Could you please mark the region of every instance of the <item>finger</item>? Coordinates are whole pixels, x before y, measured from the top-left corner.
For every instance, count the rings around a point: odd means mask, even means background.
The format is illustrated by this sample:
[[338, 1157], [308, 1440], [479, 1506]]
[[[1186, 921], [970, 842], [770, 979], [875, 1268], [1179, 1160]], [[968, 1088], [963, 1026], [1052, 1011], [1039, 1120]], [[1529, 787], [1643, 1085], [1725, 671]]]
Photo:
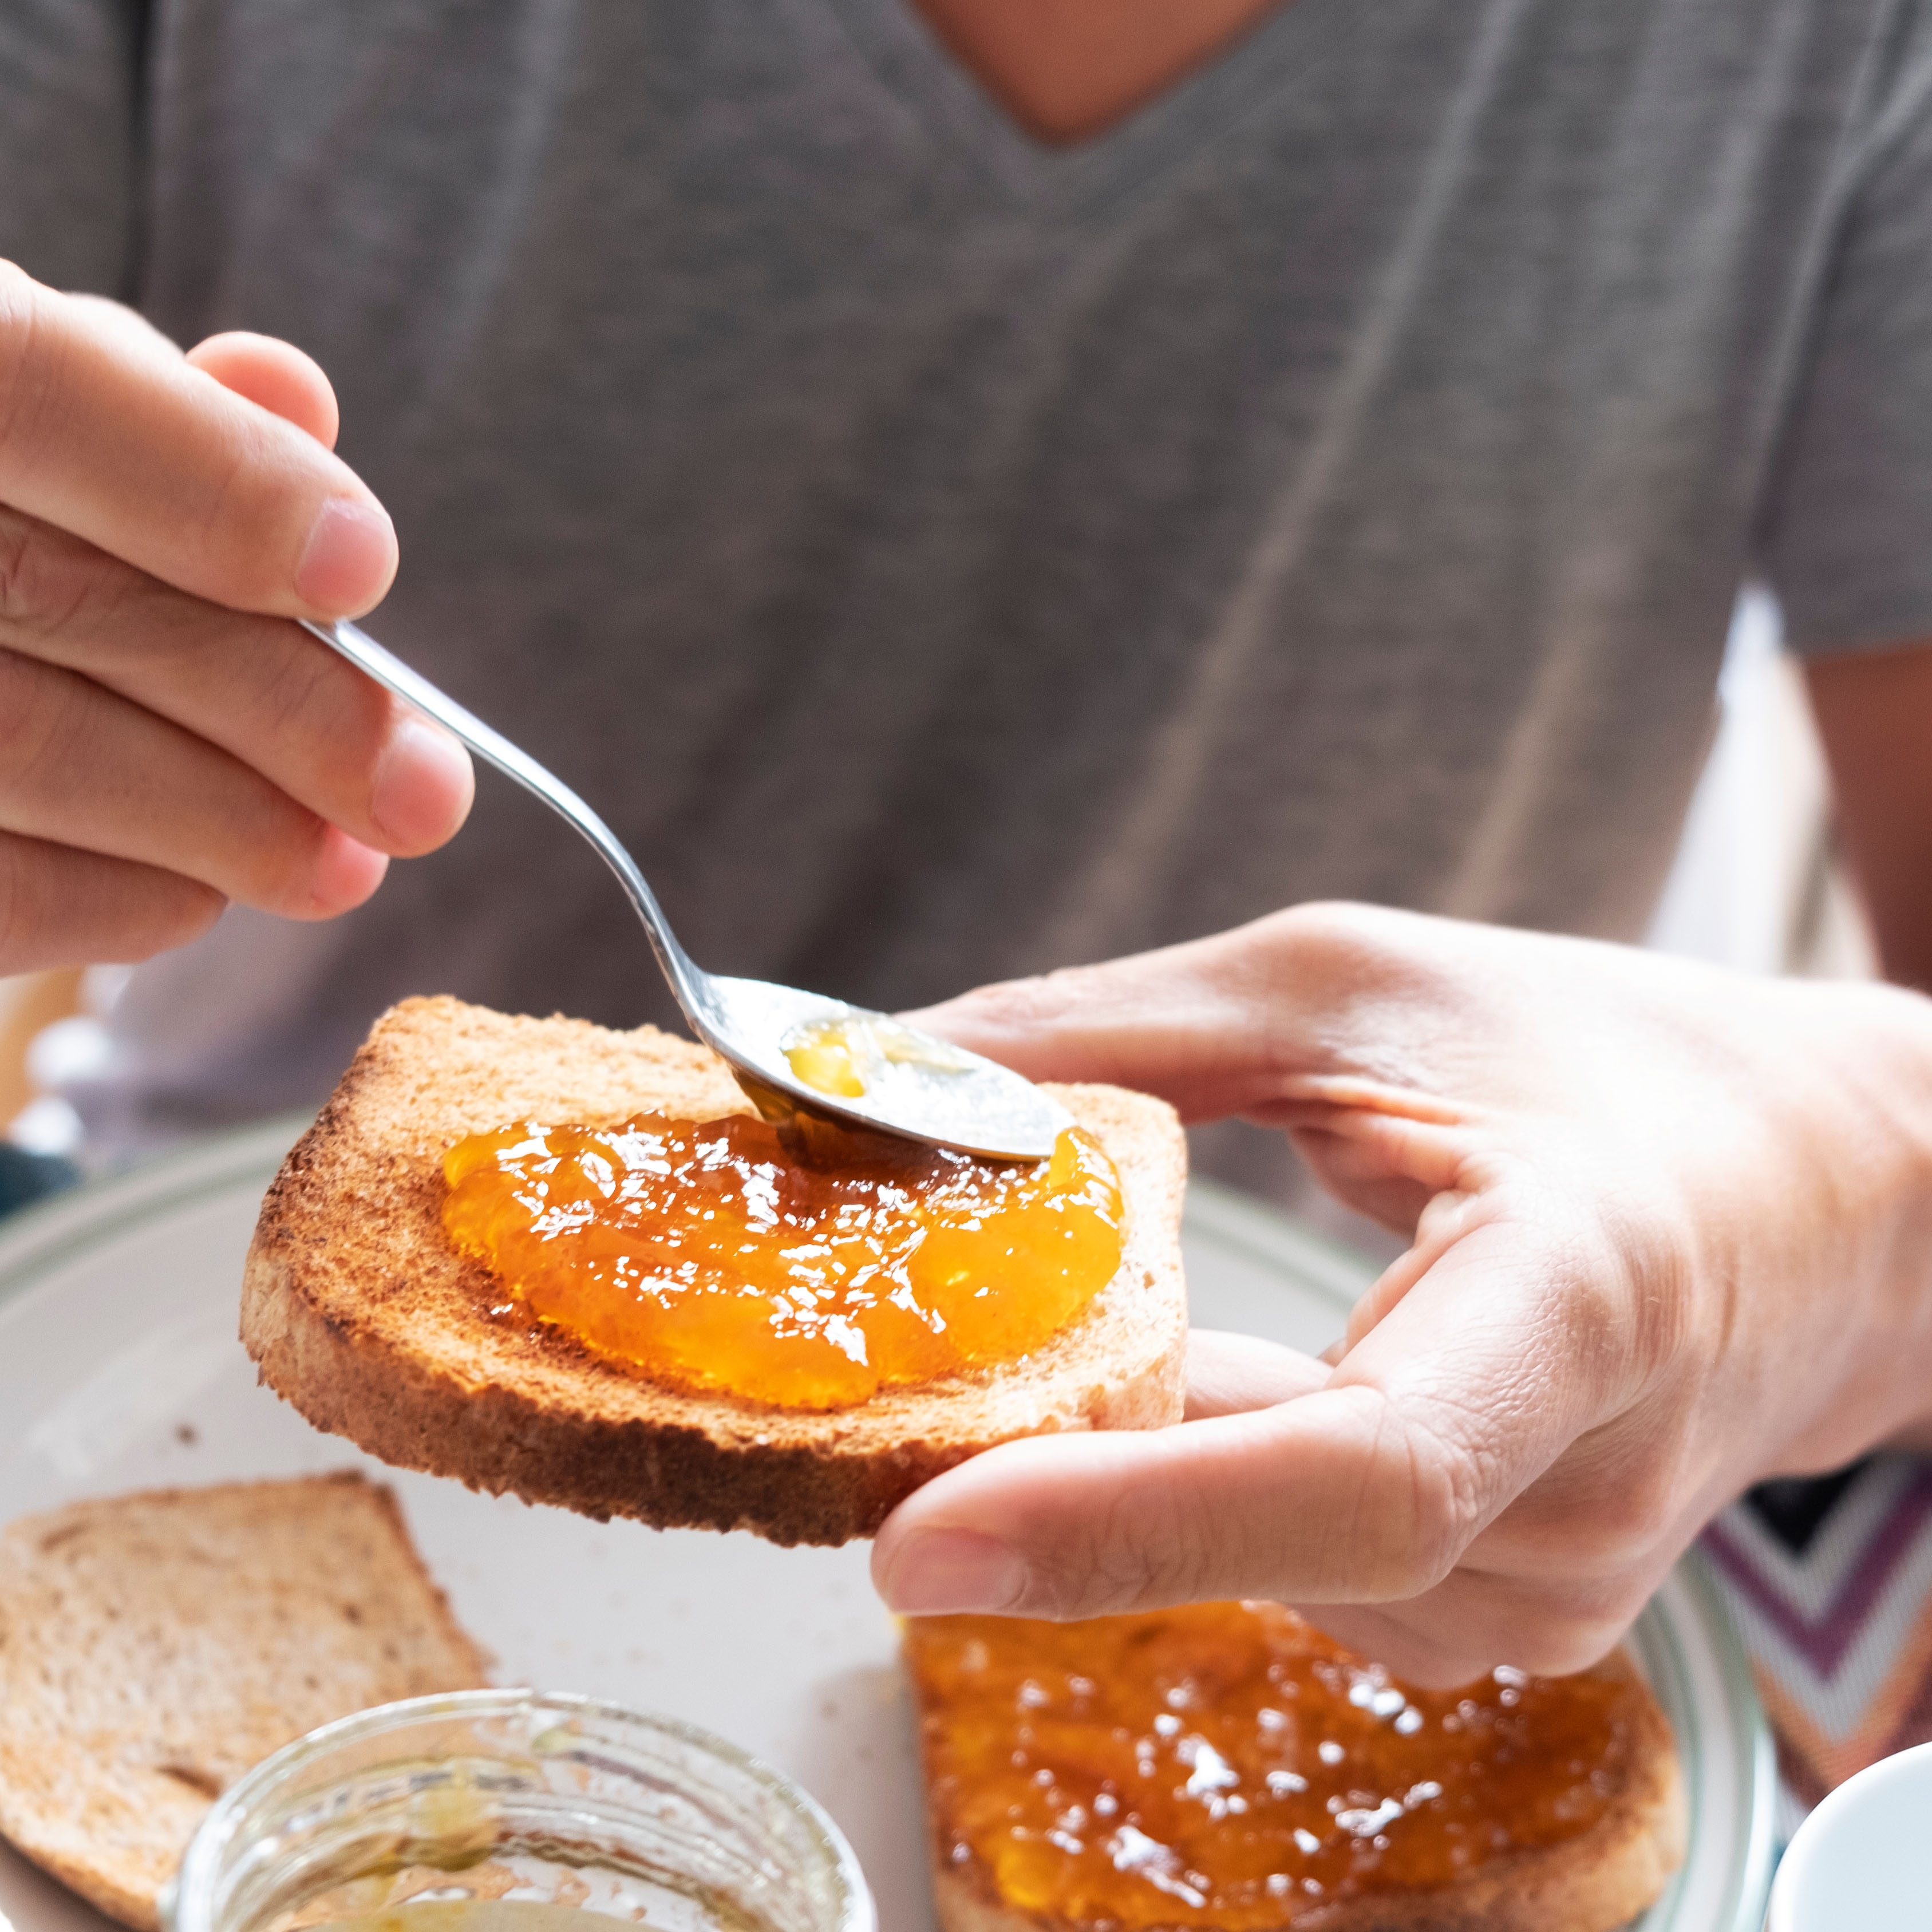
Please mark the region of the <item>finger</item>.
[[1389, 1264], [1353, 1306], [1343, 1338], [1335, 1346], [1337, 1362], [1395, 1307], [1436, 1262], [1469, 1231], [1484, 1208], [1480, 1196], [1455, 1189], [1430, 1194], [1416, 1220], [1411, 1246]]
[[1325, 1385], [1330, 1376], [1329, 1367], [1311, 1357], [1272, 1342], [1250, 1336], [1196, 1328], [1188, 1336], [1185, 1417], [1190, 1420], [1263, 1408], [1312, 1393]]
[[1079, 1618], [1203, 1599], [1255, 1596], [1298, 1601], [1378, 1600], [1409, 1598], [1440, 1580], [1466, 1540], [1468, 1484], [1426, 1443], [1412, 1445], [1402, 1420], [1376, 1390], [1326, 1389], [1269, 1409], [1180, 1424], [1166, 1430], [1029, 1438], [1004, 1444], [950, 1470], [903, 1502], [882, 1528], [874, 1548], [873, 1577], [889, 1605], [904, 1613], [970, 1610], [1053, 1618]]
[[906, 1016], [912, 1022], [1037, 1079], [1102, 1079], [1161, 1094], [1190, 1120], [1243, 1114], [1289, 1127], [1318, 1124], [1334, 1105], [1314, 1092], [1314, 1083], [1375, 1071], [1382, 1092], [1424, 1097], [1442, 1089], [1443, 1065], [1467, 1059], [1444, 1044], [1468, 1040], [1480, 1006], [1469, 993], [1478, 967], [1496, 975], [1457, 922], [1361, 906], [1310, 904], [1279, 912], [1227, 932], [1127, 958], [985, 988]]
[[91, 963], [135, 963], [196, 938], [218, 919], [225, 903], [219, 892], [200, 882], [153, 867], [0, 832], [0, 973], [12, 974]]
[[231, 391], [305, 431], [326, 448], [333, 450], [340, 430], [339, 408], [332, 387], [320, 367], [304, 352], [287, 342], [248, 332], [230, 332], [209, 337], [188, 352], [186, 361]]
[[172, 358], [180, 352], [171, 339], [136, 311], [110, 298], [84, 292], [63, 292], [61, 301], [80, 307], [108, 334], [117, 334], [137, 354], [158, 354]]
[[[1378, 1605], [1310, 1606], [1306, 1614], [1339, 1641], [1378, 1658], [1418, 1684], [1456, 1684], [1503, 1662], [1546, 1675], [1563, 1675], [1595, 1663], [1619, 1640], [1725, 1496], [1722, 1484], [1672, 1489], [1648, 1457], [1626, 1456], [1627, 1473], [1574, 1450], [1471, 1542], [1460, 1564], [1438, 1585], [1411, 1599]], [[1635, 1413], [1617, 1429], [1641, 1445], [1656, 1436]]]
[[206, 740], [262, 772], [274, 787], [362, 844], [395, 856], [414, 856], [443, 844], [463, 823], [474, 795], [469, 757], [452, 737], [370, 682], [316, 640], [285, 622], [224, 610], [176, 591], [64, 532], [0, 508], [0, 646], [73, 670]]
[[1255, 1595], [1300, 1604], [1384, 1604], [1408, 1600], [1441, 1583], [1476, 1536], [1577, 1436], [1627, 1400], [1629, 1364], [1618, 1364], [1612, 1318], [1592, 1280], [1601, 1257], [1499, 1220], [1469, 1233], [1343, 1360], [1326, 1388], [1276, 1407], [1150, 1432], [1035, 1438], [1004, 1444], [948, 1472], [910, 1497], [884, 1526], [874, 1550], [874, 1576], [890, 1604], [905, 1611], [974, 1610], [1072, 1618], [1210, 1598]]
[[1297, 1151], [1330, 1195], [1412, 1240], [1432, 1202], [1462, 1187], [1462, 1166], [1478, 1139], [1470, 1129], [1481, 1120], [1484, 1110], [1466, 1106], [1450, 1120], [1417, 1120], [1412, 1111], [1419, 1103], [1446, 1114], [1444, 1104], [1376, 1083], [1316, 1078], [1304, 1081], [1303, 1096], [1292, 1103], [1257, 1110], [1246, 1117], [1259, 1124], [1286, 1127]]
[[1288, 1077], [1306, 1070], [1310, 1042], [1300, 1030], [1292, 950], [1268, 945], [1258, 934], [1276, 920], [1119, 960], [989, 986], [906, 1016], [910, 1022], [1038, 1079], [1102, 1080], [1162, 1095], [1190, 1120], [1246, 1112], [1286, 1098]]
[[1472, 1681], [1502, 1664], [1546, 1676], [1565, 1676], [1595, 1664], [1620, 1641], [1670, 1566], [1667, 1560], [1603, 1583], [1569, 1579], [1552, 1570], [1527, 1578], [1460, 1566], [1436, 1587], [1408, 1601], [1387, 1605], [1298, 1606], [1310, 1622], [1347, 1647], [1382, 1663], [1395, 1675], [1419, 1688], [1450, 1688]]
[[396, 542], [386, 514], [353, 473], [307, 432], [230, 390], [163, 341], [105, 319], [98, 304], [75, 302], [41, 287], [12, 266], [0, 263], [0, 500], [76, 535], [180, 589], [232, 608], [288, 615], [331, 616], [361, 613], [380, 598], [394, 572]]
[[288, 798], [250, 767], [178, 727], [70, 672], [0, 650], [0, 830], [185, 875], [227, 898], [295, 918], [326, 918], [363, 902], [380, 882], [387, 860]]

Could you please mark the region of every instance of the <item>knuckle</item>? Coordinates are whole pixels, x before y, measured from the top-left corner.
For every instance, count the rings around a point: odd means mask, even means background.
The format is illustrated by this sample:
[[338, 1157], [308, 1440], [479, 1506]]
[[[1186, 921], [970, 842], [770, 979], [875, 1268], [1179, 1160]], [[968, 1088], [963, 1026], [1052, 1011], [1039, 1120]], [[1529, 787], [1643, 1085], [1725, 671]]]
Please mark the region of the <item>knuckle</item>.
[[1626, 1379], [1637, 1388], [1646, 1387], [1673, 1364], [1683, 1360], [1692, 1336], [1696, 1296], [1690, 1257], [1695, 1236], [1670, 1216], [1632, 1204], [1614, 1195], [1602, 1202], [1596, 1278], [1614, 1292], [1615, 1342]]
[[371, 784], [375, 764], [405, 708], [373, 681], [353, 671], [324, 646], [288, 625], [274, 653], [252, 653], [250, 662], [266, 666], [260, 693], [264, 728], [280, 740], [300, 739], [327, 758], [329, 769], [323, 776], [344, 794], [366, 794]]
[[1282, 909], [1256, 921], [1252, 931], [1273, 944], [1285, 946], [1307, 958], [1346, 965], [1359, 962], [1366, 954], [1386, 950], [1390, 942], [1392, 914], [1386, 909], [1349, 901], [1310, 901]]
[[0, 262], [0, 452], [9, 452], [27, 440], [46, 400], [51, 380], [47, 365], [52, 352], [43, 313], [42, 292], [31, 277], [11, 262]]
[[[1297, 904], [1264, 916], [1238, 931], [1227, 963], [1258, 997], [1264, 1013], [1290, 1013], [1312, 999], [1342, 1015], [1358, 1007], [1372, 1008], [1397, 986], [1412, 993], [1420, 989], [1400, 920], [1410, 916], [1348, 901], [1317, 901]], [[1291, 1046], [1280, 1049], [1290, 1064], [1306, 1051]]]
[[259, 436], [243, 432], [230, 439], [202, 481], [193, 506], [179, 520], [176, 541], [196, 560], [202, 572], [223, 585], [220, 601], [249, 609], [272, 598], [274, 590], [273, 561], [279, 548], [268, 536], [271, 524], [262, 515], [261, 483], [273, 467], [264, 461]]
[[[259, 696], [265, 724], [272, 731], [284, 734], [314, 723], [319, 699], [328, 690], [329, 667], [315, 652], [292, 650], [280, 655], [266, 669]], [[340, 710], [340, 706], [331, 705], [330, 710]]]
[[1031, 1553], [1027, 1613], [1065, 1620], [1167, 1606], [1227, 1594], [1231, 1562], [1238, 1562], [1227, 1526], [1178, 1486], [1155, 1479], [1056, 1520]]
[[1189, 1599], [1191, 1564], [1174, 1543], [1178, 1526], [1158, 1508], [1144, 1515], [1118, 1500], [1067, 1526], [1068, 1534], [1056, 1536], [1031, 1565], [1031, 1596], [1039, 1600], [1034, 1613], [1062, 1620], [1120, 1612]]
[[959, 1003], [975, 1022], [1004, 1030], [1026, 1030], [1032, 1023], [1056, 1016], [1066, 1003], [1066, 973], [1058, 973], [994, 983], [977, 988], [962, 996]]
[[58, 640], [86, 636], [98, 648], [101, 637], [113, 635], [117, 622], [143, 592], [156, 589], [152, 580], [82, 539], [16, 510], [0, 505], [0, 632], [25, 650], [44, 649]]
[[0, 794], [40, 795], [53, 779], [52, 790], [61, 790], [58, 774], [74, 771], [76, 740], [82, 732], [88, 691], [82, 681], [33, 663], [0, 646]]
[[36, 634], [63, 628], [86, 598], [88, 586], [77, 542], [33, 518], [0, 507], [0, 620], [12, 630]]
[[1592, 1567], [1618, 1570], [1647, 1557], [1670, 1528], [1681, 1508], [1677, 1483], [1671, 1472], [1646, 1467], [1605, 1485], [1590, 1508], [1579, 1511], [1570, 1526], [1570, 1534], [1580, 1545], [1578, 1557], [1587, 1556]]
[[34, 329], [37, 306], [37, 286], [24, 270], [10, 260], [0, 259], [0, 403], [4, 403], [28, 350]]
[[1419, 1595], [1448, 1576], [1486, 1520], [1498, 1485], [1494, 1459], [1463, 1433], [1430, 1426], [1417, 1414], [1398, 1418], [1387, 1398], [1382, 1398], [1358, 1514], [1362, 1521], [1360, 1580], [1364, 1600], [1396, 1600]]
[[1558, 1568], [1574, 1578], [1611, 1583], [1620, 1576], [1653, 1566], [1659, 1552], [1682, 1534], [1685, 1514], [1699, 1486], [1682, 1422], [1657, 1421], [1640, 1417], [1636, 1446], [1567, 1468], [1562, 1464], [1496, 1526], [1505, 1559]]

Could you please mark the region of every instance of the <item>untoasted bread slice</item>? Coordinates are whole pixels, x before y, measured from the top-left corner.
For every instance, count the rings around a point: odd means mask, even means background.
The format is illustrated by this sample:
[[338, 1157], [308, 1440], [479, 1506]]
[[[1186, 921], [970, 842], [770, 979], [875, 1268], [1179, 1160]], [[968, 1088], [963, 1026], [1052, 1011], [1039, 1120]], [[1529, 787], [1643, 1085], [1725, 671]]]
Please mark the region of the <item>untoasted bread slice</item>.
[[485, 1684], [485, 1659], [458, 1626], [415, 1551], [392, 1493], [354, 1474], [142, 1493], [80, 1503], [17, 1520], [0, 1534], [0, 1831], [25, 1854], [115, 1918], [150, 1932], [159, 1924], [156, 1898], [214, 1797], [253, 1765], [314, 1726], [381, 1702]]
[[1028, 1358], [983, 1372], [882, 1391], [862, 1404], [828, 1413], [793, 1411], [665, 1388], [604, 1360], [514, 1306], [488, 1270], [454, 1250], [442, 1229], [442, 1154], [461, 1136], [517, 1120], [611, 1125], [645, 1110], [700, 1120], [752, 1110], [715, 1054], [649, 1028], [620, 1034], [571, 1019], [513, 1018], [441, 998], [405, 1001], [383, 1017], [267, 1194], [245, 1270], [241, 1333], [265, 1381], [320, 1427], [344, 1435], [383, 1460], [603, 1518], [624, 1516], [656, 1525], [749, 1528], [778, 1543], [835, 1544], [872, 1533], [898, 1500], [945, 1468], [1001, 1441], [1044, 1431], [1163, 1426], [1180, 1416], [1186, 1313], [1178, 1236], [1185, 1146], [1172, 1110], [1150, 1097], [1102, 1086], [1052, 1089], [1102, 1144], [1120, 1171], [1126, 1206], [1121, 1268], [1078, 1321]]
[[[1468, 1844], [1481, 1863], [1444, 1885], [1406, 1888], [1354, 1879], [1366, 1888], [1341, 1897], [1303, 1886], [1282, 1827], [1280, 1916], [1265, 1922], [1297, 1932], [1614, 1932], [1654, 1903], [1683, 1858], [1688, 1821], [1681, 1774], [1668, 1723], [1634, 1665], [1619, 1651], [1588, 1672], [1593, 1696], [1606, 1693], [1614, 1747], [1593, 1769], [1592, 1783], [1610, 1794], [1607, 1809], [1577, 1836], [1496, 1855], [1481, 1843], [1481, 1825], [1470, 1820]], [[1074, 1918], [1013, 1903], [968, 1838], [962, 1816], [986, 1814], [986, 1798], [963, 1788], [961, 1761], [949, 1747], [945, 1684], [977, 1618], [914, 1619], [907, 1627], [906, 1659], [920, 1708], [935, 1904], [941, 1932], [1112, 1932], [1122, 1921]], [[995, 1762], [1046, 1783], [1094, 1771], [1077, 1719], [1062, 1708], [1063, 1664], [1079, 1625], [1058, 1626], [1001, 1727], [973, 1735], [971, 1762]], [[1265, 1829], [1270, 1792], [1238, 1776], [1212, 1750], [1191, 1760], [1196, 1777], [1205, 1766], [1210, 1782], [1197, 1798], [1180, 1750], [1191, 1802], [1241, 1804], [1243, 1827]], [[1412, 1769], [1402, 1769], [1401, 1747], [1389, 1745], [1373, 1770], [1334, 1769], [1333, 1780], [1366, 1775], [1378, 1791], [1351, 1793], [1348, 1802], [1365, 1806], [1427, 1775], [1432, 1768], [1420, 1752]], [[1136, 1900], [1132, 1924], [1149, 1926], [1142, 1912], [1154, 1904], [1159, 1928], [1222, 1932], [1224, 1920], [1197, 1895], [1191, 1909], [1170, 1906], [1149, 1886]], [[1321, 1784], [1314, 1714], [1290, 1699], [1292, 1682], [1277, 1700], [1289, 1715], [1280, 1735], [1300, 1738], [1300, 1769]], [[1192, 1683], [1168, 1696], [1181, 1714], [1166, 1718], [1182, 1739], [1197, 1725], [1214, 1734], [1212, 1690]], [[1066, 1816], [1066, 1826], [1090, 1840], [1134, 1820], [1138, 1776], [1121, 1782], [1113, 1821], [1083, 1812]], [[1544, 1757], [1558, 1779], [1577, 1776], [1554, 1737], [1541, 1743], [1528, 1715], [1510, 1750], [1521, 1760]], [[1137, 1869], [1162, 1847], [1130, 1829], [1113, 1862], [1122, 1873]], [[1030, 1883], [1041, 1880], [1031, 1861], [1052, 1853], [1045, 1844], [1018, 1845]], [[1236, 1906], [1225, 1922], [1254, 1927], [1253, 1906]], [[1409, 1820], [1362, 1825], [1397, 1837]], [[1009, 1644], [1028, 1645], [1024, 1624], [1003, 1632]], [[1171, 1878], [1164, 1887], [1185, 1902], [1192, 1886]], [[1285, 1750], [1272, 1761], [1292, 1772], [1295, 1763]], [[1163, 1778], [1150, 1758], [1142, 1776]]]

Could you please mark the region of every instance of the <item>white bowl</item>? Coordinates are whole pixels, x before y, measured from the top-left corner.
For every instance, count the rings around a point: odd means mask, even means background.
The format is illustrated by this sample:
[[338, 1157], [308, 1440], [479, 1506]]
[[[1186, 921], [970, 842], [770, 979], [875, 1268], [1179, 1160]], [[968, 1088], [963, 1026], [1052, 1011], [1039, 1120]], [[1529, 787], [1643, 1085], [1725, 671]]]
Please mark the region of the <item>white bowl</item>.
[[1777, 1870], [1766, 1932], [1922, 1932], [1932, 1915], [1932, 1744], [1927, 1743], [1885, 1759], [1854, 1776], [1829, 1794], [1799, 1828]]

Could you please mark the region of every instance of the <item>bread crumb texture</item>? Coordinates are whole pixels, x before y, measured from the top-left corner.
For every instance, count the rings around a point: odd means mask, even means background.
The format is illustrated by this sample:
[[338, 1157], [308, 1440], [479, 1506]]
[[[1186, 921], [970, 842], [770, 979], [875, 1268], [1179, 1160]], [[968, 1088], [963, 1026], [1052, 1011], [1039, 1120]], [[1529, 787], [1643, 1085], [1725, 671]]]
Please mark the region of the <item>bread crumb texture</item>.
[[1127, 1208], [1121, 1268], [1080, 1318], [1031, 1354], [982, 1372], [884, 1391], [864, 1403], [830, 1413], [790, 1411], [662, 1387], [596, 1356], [513, 1301], [487, 1270], [454, 1250], [442, 1230], [442, 1154], [463, 1136], [520, 1120], [610, 1126], [645, 1111], [700, 1120], [752, 1109], [716, 1055], [650, 1028], [619, 1034], [572, 1019], [508, 1016], [443, 998], [407, 1000], [383, 1016], [266, 1196], [245, 1272], [241, 1328], [263, 1379], [309, 1419], [394, 1465], [457, 1478], [473, 1488], [656, 1525], [748, 1528], [781, 1544], [836, 1544], [872, 1533], [898, 1501], [944, 1468], [1004, 1440], [1054, 1430], [1160, 1426], [1180, 1419], [1186, 1312], [1178, 1238], [1186, 1146], [1173, 1110], [1151, 1097], [1100, 1085], [1049, 1088], [1104, 1146], [1120, 1174]]
[[80, 1503], [17, 1520], [0, 1533], [0, 1831], [28, 1856], [113, 1918], [148, 1932], [160, 1925], [156, 1900], [212, 1799], [262, 1758], [318, 1725], [386, 1701], [484, 1684], [487, 1664], [423, 1567], [391, 1492], [347, 1472], [330, 1476], [144, 1492]]

